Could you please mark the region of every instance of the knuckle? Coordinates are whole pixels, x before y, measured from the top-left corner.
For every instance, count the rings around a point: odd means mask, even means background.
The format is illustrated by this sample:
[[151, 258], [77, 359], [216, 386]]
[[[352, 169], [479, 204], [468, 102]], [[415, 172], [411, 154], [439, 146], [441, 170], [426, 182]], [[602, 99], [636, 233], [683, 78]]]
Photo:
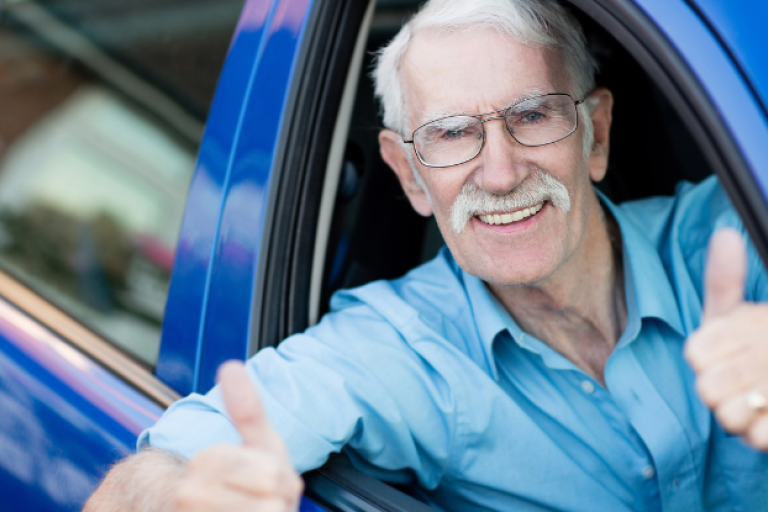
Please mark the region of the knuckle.
[[288, 461], [281, 458], [271, 458], [268, 460], [264, 459], [259, 477], [259, 487], [261, 492], [266, 495], [273, 496], [281, 496], [290, 502], [297, 501], [303, 492], [303, 479], [297, 474]]
[[298, 498], [303, 495], [305, 489], [305, 485], [304, 481], [301, 476], [294, 472], [293, 476], [293, 480], [294, 490], [293, 494]]
[[706, 351], [705, 346], [706, 338], [706, 334], [702, 334], [701, 330], [697, 330], [692, 334], [689, 337], [684, 346], [683, 351], [684, 357], [695, 370], [699, 371], [703, 368], [704, 358]]
[[731, 413], [718, 410], [715, 415], [723, 428], [728, 432], [735, 434], [740, 434], [744, 433], [746, 425], [735, 415]]
[[270, 494], [278, 494], [281, 486], [280, 483], [280, 478], [279, 474], [273, 471], [269, 471], [266, 475], [263, 476], [263, 486], [266, 491]]
[[292, 510], [291, 505], [287, 504], [281, 500], [277, 499], [270, 500], [259, 502], [259, 512], [284, 512]]
[[194, 502], [189, 495], [183, 494], [176, 494], [174, 501], [174, 510], [179, 512], [183, 512], [191, 510], [191, 506]]
[[193, 474], [197, 473], [204, 470], [211, 465], [207, 462], [210, 460], [208, 457], [204, 457], [202, 454], [189, 460], [187, 467], [187, 472]]
[[750, 428], [745, 437], [745, 441], [753, 447], [764, 451], [768, 450], [768, 435], [760, 429], [758, 429], [754, 428]]
[[304, 487], [304, 483], [301, 477], [296, 473], [292, 471], [290, 474], [286, 475], [284, 490], [285, 497], [289, 503], [298, 502], [303, 493]]
[[763, 414], [750, 424], [745, 439], [746, 442], [756, 448], [763, 451], [768, 451], [768, 415]]
[[768, 437], [764, 436], [763, 437], [759, 439], [757, 443], [753, 446], [759, 450], [764, 452], [768, 451]]
[[272, 461], [265, 460], [261, 462], [261, 469], [258, 477], [260, 490], [268, 494], [277, 494], [281, 486], [282, 477], [282, 473], [279, 467]]
[[759, 303], [745, 302], [739, 309], [737, 313], [739, 318], [743, 320], [755, 321], [764, 324], [768, 323], [766, 317], [766, 313], [768, 313], [768, 306], [763, 303]]
[[231, 458], [231, 447], [226, 445], [217, 445], [201, 452], [194, 457], [189, 462], [189, 467], [198, 470], [217, 466]]
[[716, 386], [712, 386], [712, 379], [710, 379], [705, 376], [697, 380], [696, 385], [696, 390], [699, 396], [705, 404], [711, 407], [716, 406]]
[[699, 332], [700, 331], [696, 330], [688, 336], [683, 348], [683, 353], [686, 359], [690, 360], [692, 358], [698, 357], [697, 356], [699, 341]]
[[181, 512], [190, 510], [194, 510], [195, 506], [200, 502], [200, 492], [198, 486], [189, 481], [183, 481], [178, 487], [173, 500], [175, 506], [175, 510]]

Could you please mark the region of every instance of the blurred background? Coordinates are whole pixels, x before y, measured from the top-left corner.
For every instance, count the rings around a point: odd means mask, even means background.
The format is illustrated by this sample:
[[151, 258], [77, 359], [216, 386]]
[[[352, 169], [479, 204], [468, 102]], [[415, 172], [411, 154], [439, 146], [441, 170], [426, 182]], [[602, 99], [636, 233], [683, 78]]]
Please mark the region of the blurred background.
[[240, 0], [6, 0], [0, 12], [0, 267], [150, 368], [156, 361], [164, 306], [185, 200], [210, 103], [244, 1]]

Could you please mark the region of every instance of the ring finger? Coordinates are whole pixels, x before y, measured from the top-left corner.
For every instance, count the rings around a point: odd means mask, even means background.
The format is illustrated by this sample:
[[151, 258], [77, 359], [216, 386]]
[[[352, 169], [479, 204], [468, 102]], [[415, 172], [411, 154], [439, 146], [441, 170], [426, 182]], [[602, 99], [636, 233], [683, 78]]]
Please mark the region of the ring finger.
[[761, 416], [768, 415], [768, 382], [762, 381], [745, 392], [741, 392], [725, 400], [715, 411], [715, 415], [723, 427], [728, 431], [735, 434], [744, 434], [755, 420]]

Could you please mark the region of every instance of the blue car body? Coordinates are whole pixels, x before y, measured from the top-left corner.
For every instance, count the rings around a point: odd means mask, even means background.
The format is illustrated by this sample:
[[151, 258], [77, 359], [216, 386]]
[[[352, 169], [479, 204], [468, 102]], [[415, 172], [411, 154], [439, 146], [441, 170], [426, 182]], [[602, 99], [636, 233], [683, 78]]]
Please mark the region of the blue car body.
[[[236, 28], [205, 128], [188, 197], [167, 300], [155, 378], [166, 387], [160, 395], [139, 388], [80, 345], [73, 346], [72, 337], [88, 337], [86, 330], [7, 277], [0, 305], [0, 510], [78, 510], [111, 464], [134, 450], [137, 434], [156, 420], [173, 397], [210, 390], [217, 366], [225, 360], [249, 356], [258, 272], [265, 272], [262, 245], [272, 219], [270, 197], [279, 163], [286, 151], [284, 136], [292, 105], [292, 92], [301, 73], [301, 57], [314, 14], [324, 0], [247, 0]], [[621, 2], [573, 2], [588, 12], [598, 13], [606, 5], [642, 13], [677, 53], [669, 62], [686, 67], [687, 76], [694, 79], [712, 109], [697, 114], [719, 118], [750, 175], [738, 177], [765, 208], [768, 203], [768, 75], [763, 29], [768, 17], [768, 4], [760, 1], [730, 2], [723, 0], [636, 0]], [[750, 227], [754, 238], [766, 237], [768, 218], [755, 219]], [[302, 510], [320, 509], [307, 500]]]

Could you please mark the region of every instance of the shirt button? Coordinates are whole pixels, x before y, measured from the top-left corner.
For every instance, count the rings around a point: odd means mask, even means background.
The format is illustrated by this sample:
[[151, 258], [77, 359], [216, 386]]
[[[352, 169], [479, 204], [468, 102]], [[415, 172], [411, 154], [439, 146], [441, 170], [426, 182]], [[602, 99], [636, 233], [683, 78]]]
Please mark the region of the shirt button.
[[581, 387], [583, 391], [587, 394], [592, 394], [595, 390], [595, 386], [589, 381], [586, 380], [581, 383]]
[[653, 478], [656, 474], [655, 470], [653, 466], [646, 466], [642, 471], [642, 475], [644, 479], [648, 480]]

